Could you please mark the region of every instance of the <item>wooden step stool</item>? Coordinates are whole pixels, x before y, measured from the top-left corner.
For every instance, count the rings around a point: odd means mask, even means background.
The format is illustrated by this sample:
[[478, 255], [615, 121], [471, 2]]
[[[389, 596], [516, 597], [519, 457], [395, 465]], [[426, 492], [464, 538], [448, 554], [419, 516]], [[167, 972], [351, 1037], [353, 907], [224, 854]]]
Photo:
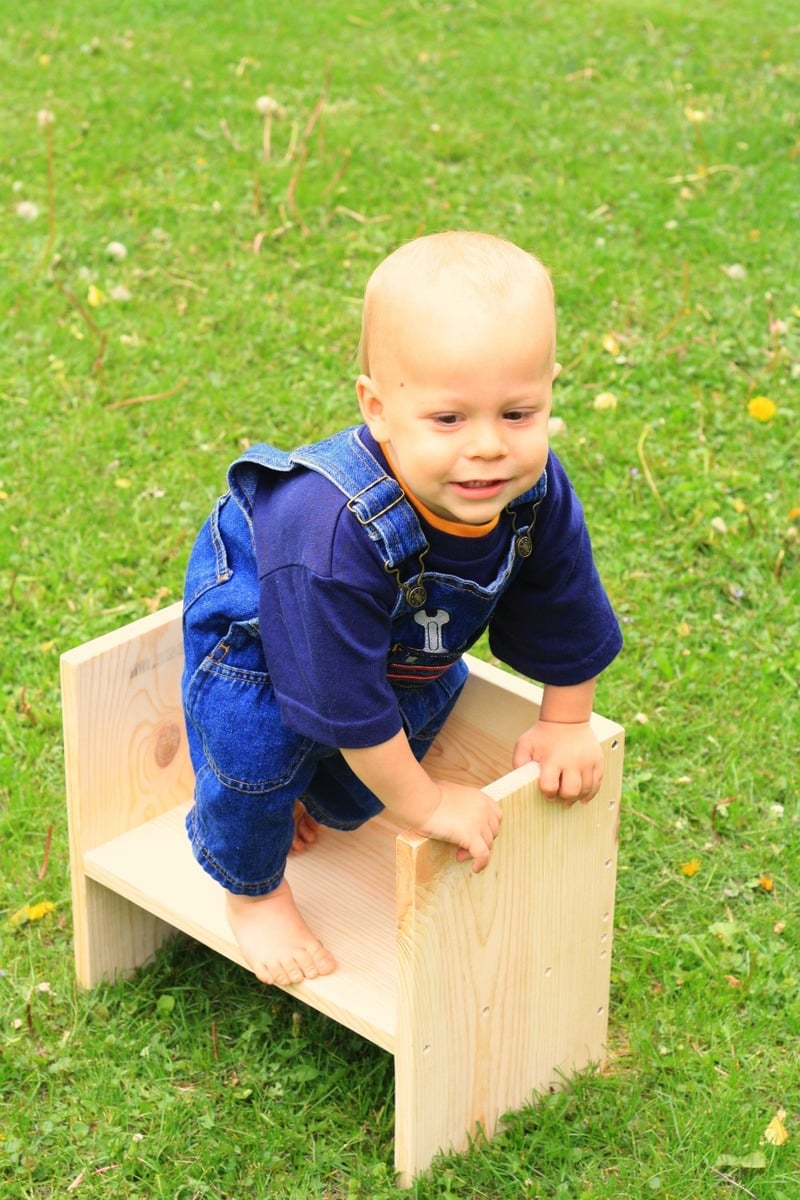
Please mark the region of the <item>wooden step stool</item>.
[[[478, 876], [454, 858], [454, 848], [403, 830], [382, 815], [351, 834], [325, 830], [311, 852], [291, 858], [287, 871], [299, 908], [340, 963], [334, 975], [288, 987], [291, 994], [394, 1054], [396, 1078], [395, 1165], [403, 1184], [425, 1169], [438, 1150], [463, 1150], [476, 1135], [492, 1136], [504, 1112], [521, 1107], [537, 1092], [560, 1086], [573, 1071], [603, 1061], [607, 1025], [623, 743], [623, 729], [600, 716], [592, 717], [607, 764], [602, 790], [590, 804], [566, 810], [541, 798], [535, 763], [508, 773], [515, 737], [534, 720], [542, 692], [530, 684], [468, 656], [470, 677], [456, 708], [425, 762], [432, 775], [482, 787], [503, 805], [504, 823], [487, 869]], [[181, 606], [177, 604], [62, 655], [61, 673], [77, 980], [84, 987], [134, 969], [150, 959], [163, 941], [178, 929], [238, 962], [244, 963], [225, 919], [223, 891], [194, 861], [183, 825], [194, 787], [179, 696], [182, 664]]]

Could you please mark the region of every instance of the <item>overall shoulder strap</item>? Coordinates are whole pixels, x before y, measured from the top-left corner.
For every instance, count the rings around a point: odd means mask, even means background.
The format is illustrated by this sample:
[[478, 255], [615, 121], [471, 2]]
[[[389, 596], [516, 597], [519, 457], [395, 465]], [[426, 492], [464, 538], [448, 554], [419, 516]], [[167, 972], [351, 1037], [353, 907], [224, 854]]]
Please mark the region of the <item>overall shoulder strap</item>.
[[396, 569], [406, 559], [419, 556], [427, 547], [427, 542], [416, 514], [397, 481], [390, 475], [363, 443], [356, 426], [313, 445], [299, 448], [290, 455], [292, 463], [314, 469], [330, 480], [347, 498], [347, 506], [370, 538], [379, 545], [387, 569]]
[[289, 472], [293, 466], [290, 454], [265, 443], [256, 443], [229, 466], [227, 474], [227, 483], [229, 492], [250, 521], [251, 519], [259, 477], [264, 469], [282, 472]]
[[511, 501], [507, 508], [515, 509], [530, 503], [536, 504], [546, 497], [548, 483], [547, 470], [545, 470], [535, 485], [530, 489], [512, 501]]

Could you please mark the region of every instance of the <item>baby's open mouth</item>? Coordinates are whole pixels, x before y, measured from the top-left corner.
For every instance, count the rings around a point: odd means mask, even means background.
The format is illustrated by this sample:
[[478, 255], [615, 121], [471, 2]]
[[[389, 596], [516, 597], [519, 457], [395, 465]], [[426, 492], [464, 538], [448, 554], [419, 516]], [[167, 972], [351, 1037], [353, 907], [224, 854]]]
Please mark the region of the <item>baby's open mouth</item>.
[[468, 489], [475, 490], [489, 489], [502, 486], [506, 481], [495, 478], [494, 480], [477, 480], [463, 481], [456, 484], [456, 486]]

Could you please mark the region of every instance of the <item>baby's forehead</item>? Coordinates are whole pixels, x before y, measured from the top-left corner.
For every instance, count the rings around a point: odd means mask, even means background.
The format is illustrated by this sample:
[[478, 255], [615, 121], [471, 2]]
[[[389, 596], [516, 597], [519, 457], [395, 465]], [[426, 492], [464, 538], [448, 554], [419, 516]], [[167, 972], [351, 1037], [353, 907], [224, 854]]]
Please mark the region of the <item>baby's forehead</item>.
[[408, 336], [433, 338], [436, 330], [462, 320], [465, 329], [512, 317], [529, 321], [532, 328], [549, 331], [548, 336], [554, 343], [555, 325], [554, 295], [549, 275], [540, 260], [512, 243], [484, 234], [445, 233], [426, 236], [401, 246], [379, 265], [368, 282], [362, 318], [360, 357], [362, 369], [369, 374], [390, 347], [396, 351]]
[[444, 234], [424, 237], [402, 246], [381, 263], [373, 275], [369, 287], [373, 301], [412, 301], [421, 288], [448, 289], [465, 288], [498, 296], [524, 288], [536, 291], [542, 288], [553, 294], [548, 274], [539, 260], [514, 244], [488, 235], [466, 234]]

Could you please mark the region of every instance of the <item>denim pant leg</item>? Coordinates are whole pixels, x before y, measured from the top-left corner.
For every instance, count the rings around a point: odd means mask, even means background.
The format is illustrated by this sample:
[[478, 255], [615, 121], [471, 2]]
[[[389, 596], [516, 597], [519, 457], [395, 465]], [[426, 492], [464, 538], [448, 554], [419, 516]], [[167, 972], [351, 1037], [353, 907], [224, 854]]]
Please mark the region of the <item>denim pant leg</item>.
[[294, 788], [286, 795], [241, 792], [225, 785], [206, 764], [197, 774], [195, 786], [195, 804], [186, 817], [186, 827], [196, 859], [207, 872], [228, 891], [235, 894], [257, 896], [273, 891], [281, 882], [294, 834]]
[[295, 734], [283, 724], [272, 684], [262, 665], [259, 640], [251, 622], [233, 623], [209, 654], [199, 656], [199, 666], [192, 663], [184, 679], [183, 696], [190, 752], [195, 770], [195, 803], [186, 820], [194, 854], [207, 872], [232, 893], [261, 896], [279, 885], [293, 837], [293, 803], [305, 790], [314, 772], [317, 748], [311, 740]]
[[308, 812], [323, 825], [340, 830], [352, 830], [359, 827], [382, 810], [384, 806], [370, 790], [361, 782], [348, 765], [340, 752], [335, 751], [318, 762], [314, 773], [301, 798]]
[[[320, 760], [302, 798], [309, 813], [324, 825], [340, 829], [355, 829], [382, 810], [384, 806], [372, 792], [359, 780], [339, 752], [335, 751]], [[422, 761], [456, 704], [466, 676], [466, 669], [453, 671], [447, 685], [432, 685], [400, 696], [400, 705], [411, 750], [418, 762]]]

